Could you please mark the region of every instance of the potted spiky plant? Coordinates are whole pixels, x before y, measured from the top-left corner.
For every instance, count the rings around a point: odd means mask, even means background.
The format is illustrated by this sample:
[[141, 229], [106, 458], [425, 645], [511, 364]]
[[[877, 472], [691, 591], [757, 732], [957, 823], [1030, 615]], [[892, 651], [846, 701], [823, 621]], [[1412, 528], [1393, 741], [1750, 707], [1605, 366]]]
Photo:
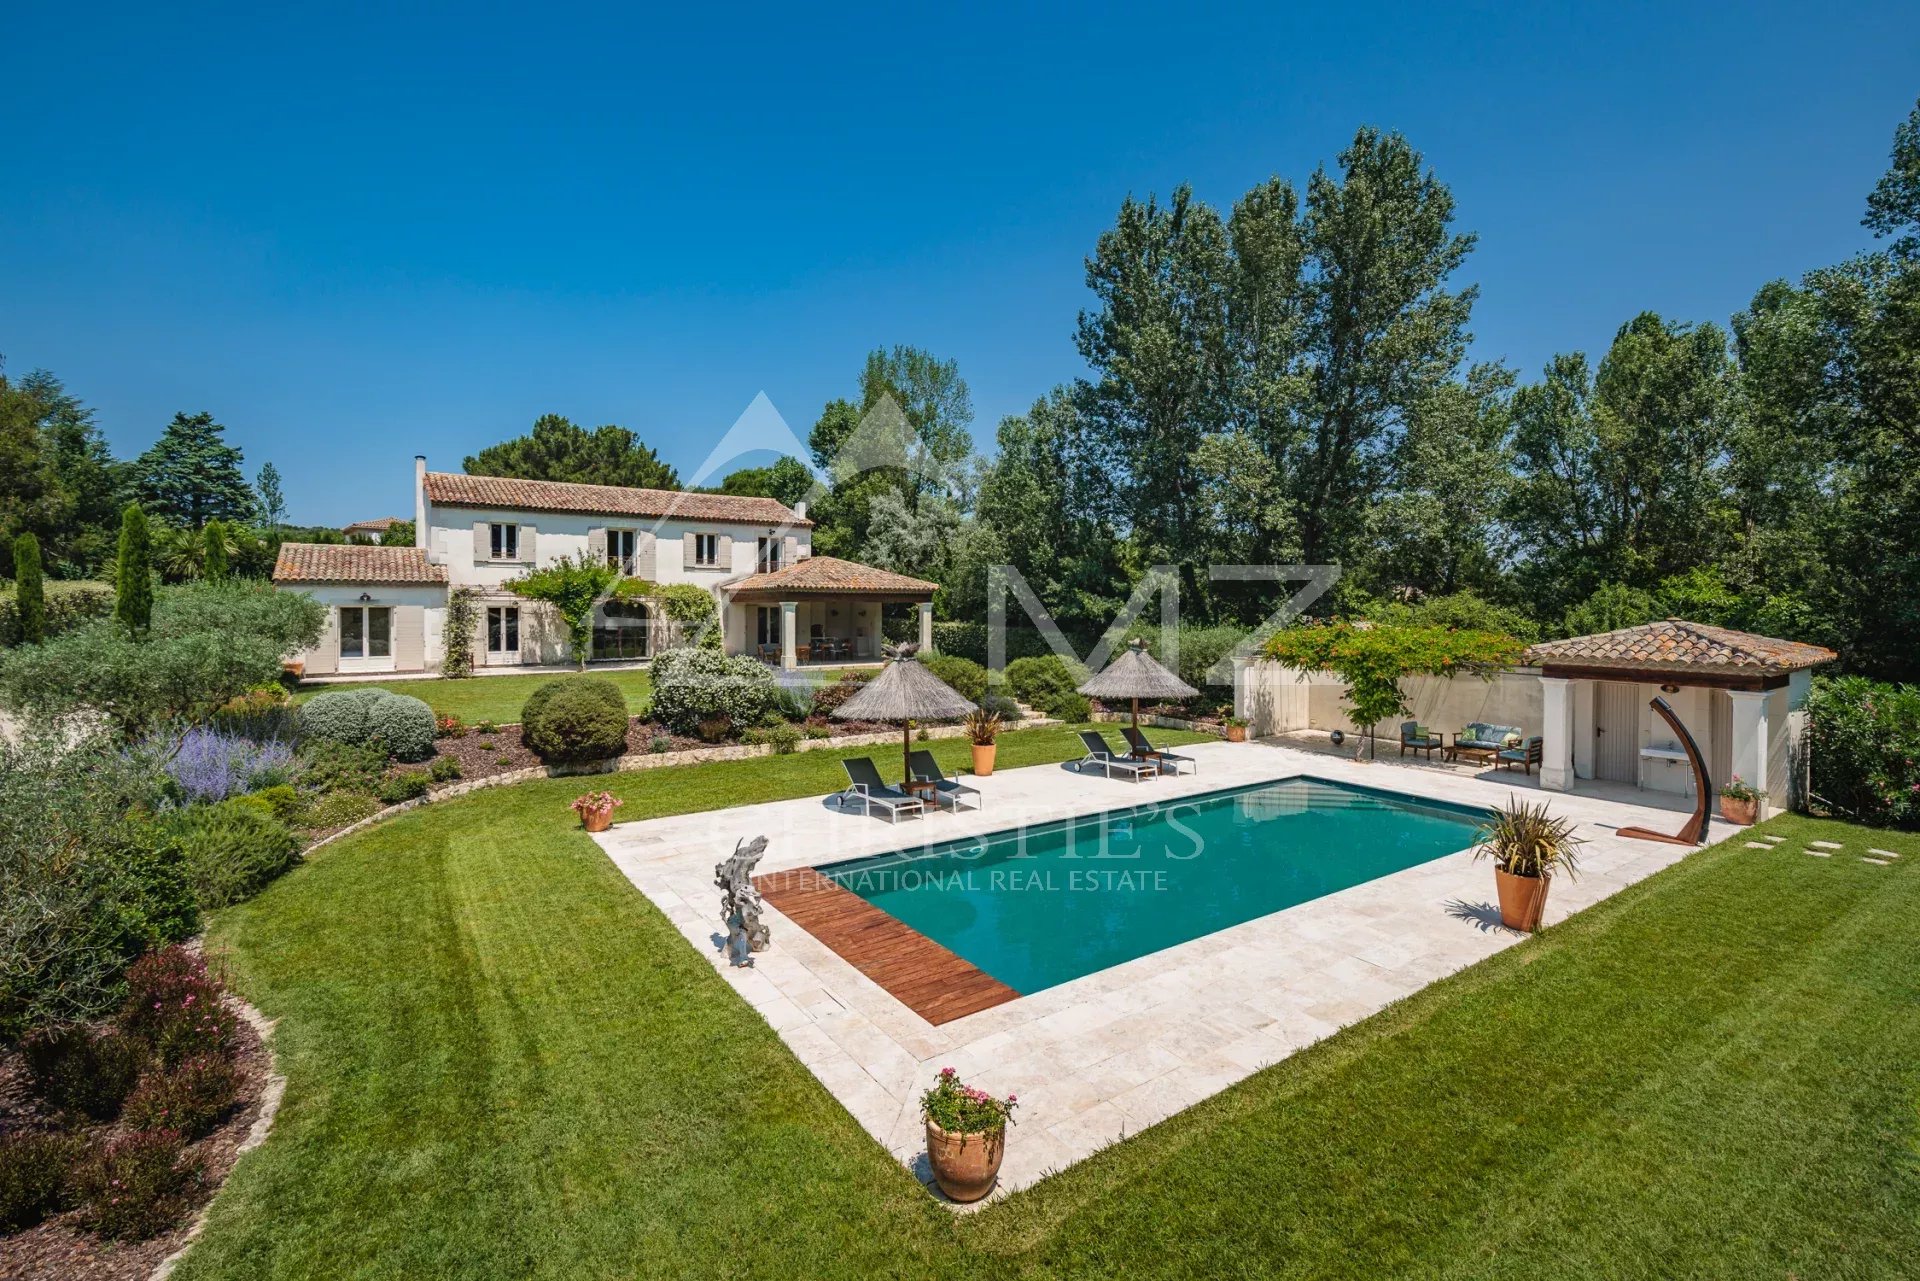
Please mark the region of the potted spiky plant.
[[974, 774], [984, 777], [992, 775], [996, 754], [996, 739], [1004, 724], [999, 712], [977, 707], [963, 719], [962, 725], [971, 742], [972, 764]]
[[1475, 857], [1491, 857], [1494, 861], [1497, 893], [1502, 923], [1512, 929], [1534, 932], [1540, 927], [1550, 882], [1556, 872], [1563, 871], [1571, 878], [1577, 874], [1577, 848], [1585, 842], [1574, 834], [1572, 820], [1551, 815], [1545, 801], [1532, 808], [1515, 796], [1505, 810], [1495, 812], [1476, 834], [1479, 846]]
[[941, 1069], [934, 1086], [922, 1094], [922, 1109], [929, 1160], [938, 1187], [952, 1199], [962, 1203], [979, 1200], [991, 1191], [1004, 1158], [1006, 1131], [1017, 1103], [1017, 1094], [1001, 1099], [961, 1082], [952, 1066]]

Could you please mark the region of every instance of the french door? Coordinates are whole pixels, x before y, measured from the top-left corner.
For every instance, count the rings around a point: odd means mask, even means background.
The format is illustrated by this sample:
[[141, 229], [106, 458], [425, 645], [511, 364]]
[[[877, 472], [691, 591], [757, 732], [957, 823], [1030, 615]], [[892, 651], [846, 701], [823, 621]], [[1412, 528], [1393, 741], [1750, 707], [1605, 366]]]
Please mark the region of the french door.
[[487, 664], [492, 665], [510, 665], [520, 663], [520, 612], [518, 606], [488, 606], [487, 611]]
[[363, 605], [340, 606], [340, 667], [342, 671], [392, 670], [393, 665], [392, 642], [392, 612], [390, 607]]

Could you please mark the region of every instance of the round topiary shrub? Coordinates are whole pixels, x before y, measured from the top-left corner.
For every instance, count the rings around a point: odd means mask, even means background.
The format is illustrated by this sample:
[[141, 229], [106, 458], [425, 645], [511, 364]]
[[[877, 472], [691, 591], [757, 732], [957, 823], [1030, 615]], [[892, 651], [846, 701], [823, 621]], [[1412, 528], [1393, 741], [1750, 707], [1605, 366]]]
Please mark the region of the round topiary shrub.
[[673, 731], [687, 735], [700, 735], [702, 724], [724, 723], [734, 729], [761, 724], [776, 707], [779, 695], [773, 675], [763, 664], [743, 656], [729, 656], [702, 649], [676, 649], [663, 654], [652, 666], [652, 716]]
[[625, 751], [629, 714], [620, 688], [605, 678], [575, 677], [554, 680], [537, 688], [522, 709], [522, 739], [526, 746], [548, 764], [593, 762], [616, 757]]
[[369, 741], [369, 709], [385, 692], [371, 687], [331, 691], [317, 696], [300, 707], [299, 725], [302, 732], [309, 737], [352, 745], [363, 745]]
[[403, 761], [419, 761], [431, 754], [438, 729], [436, 717], [428, 704], [417, 698], [381, 690], [367, 709], [368, 741], [382, 744], [393, 758]]
[[967, 658], [948, 655], [937, 654], [921, 659], [923, 666], [966, 699], [977, 704], [986, 695], [989, 674], [983, 666]]
[[197, 902], [203, 910], [222, 907], [248, 899], [294, 864], [301, 843], [288, 827], [271, 816], [264, 807], [240, 798], [211, 805], [194, 806], [180, 813], [170, 824], [170, 833], [180, 853]]

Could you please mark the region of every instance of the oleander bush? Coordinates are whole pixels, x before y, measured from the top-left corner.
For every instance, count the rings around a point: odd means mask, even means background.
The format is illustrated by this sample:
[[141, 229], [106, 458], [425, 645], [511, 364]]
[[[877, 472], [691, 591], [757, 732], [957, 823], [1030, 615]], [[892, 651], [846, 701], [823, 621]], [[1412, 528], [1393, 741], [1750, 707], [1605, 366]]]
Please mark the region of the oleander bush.
[[0, 1135], [0, 1236], [30, 1227], [66, 1207], [66, 1188], [73, 1165], [81, 1150], [79, 1142], [66, 1134], [39, 1132], [16, 1132]]
[[688, 648], [669, 651], [656, 660], [651, 673], [653, 687], [652, 716], [677, 734], [699, 735], [702, 723], [726, 722], [731, 728], [758, 725], [777, 708], [778, 691], [773, 677], [764, 664], [743, 656], [728, 656], [703, 649]]
[[110, 1138], [91, 1149], [74, 1166], [72, 1188], [86, 1224], [104, 1237], [126, 1240], [143, 1240], [171, 1228], [184, 1216], [204, 1173], [200, 1162], [185, 1153], [183, 1136], [174, 1130], [148, 1130]]
[[969, 701], [977, 704], [986, 694], [989, 674], [982, 665], [968, 658], [950, 655], [935, 654], [930, 656], [923, 656], [920, 660], [929, 671]]
[[537, 688], [522, 708], [522, 742], [547, 764], [594, 762], [619, 756], [624, 752], [628, 725], [627, 705], [618, 686], [605, 678], [579, 676], [551, 681]]
[[129, 968], [126, 976], [127, 996], [116, 1021], [121, 1029], [146, 1043], [160, 1065], [170, 1067], [204, 1054], [230, 1055], [237, 1033], [239, 1018], [224, 1002], [224, 988], [211, 976], [202, 957], [181, 946], [170, 946], [144, 955]]
[[1920, 687], [1893, 685], [1859, 676], [1815, 677], [1809, 693], [1804, 751], [1809, 758], [1811, 800], [1820, 807], [1873, 825], [1920, 829]]
[[82, 1023], [37, 1030], [21, 1040], [22, 1054], [34, 1093], [56, 1112], [79, 1114], [99, 1123], [114, 1120], [151, 1055], [150, 1046], [141, 1038], [115, 1028], [97, 1029]]
[[227, 906], [250, 898], [295, 864], [300, 846], [299, 838], [284, 824], [260, 807], [237, 799], [210, 805], [198, 805], [168, 817], [165, 824], [181, 855], [197, 901], [203, 910]]
[[187, 1058], [170, 1068], [149, 1068], [126, 1098], [120, 1119], [135, 1130], [176, 1130], [189, 1140], [206, 1136], [233, 1109], [243, 1083], [240, 1071], [229, 1055], [218, 1053], [206, 1053]]

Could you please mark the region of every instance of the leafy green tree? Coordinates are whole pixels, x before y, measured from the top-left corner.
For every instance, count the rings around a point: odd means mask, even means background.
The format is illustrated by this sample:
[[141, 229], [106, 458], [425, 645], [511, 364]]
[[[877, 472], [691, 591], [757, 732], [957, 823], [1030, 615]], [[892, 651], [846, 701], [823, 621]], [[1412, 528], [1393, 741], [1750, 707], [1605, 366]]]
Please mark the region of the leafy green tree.
[[115, 576], [115, 618], [129, 635], [138, 638], [150, 630], [154, 593], [151, 538], [146, 514], [137, 503], [128, 503], [123, 513]]
[[39, 541], [32, 532], [22, 532], [13, 541], [13, 565], [17, 614], [20, 639], [23, 644], [38, 644], [46, 637], [46, 604]]
[[1661, 602], [1650, 592], [1624, 583], [1605, 583], [1583, 601], [1568, 610], [1560, 623], [1559, 631], [1562, 636], [1593, 635], [1641, 625], [1665, 617]]
[[622, 576], [601, 557], [583, 551], [572, 558], [564, 558], [507, 581], [503, 586], [523, 598], [545, 602], [553, 606], [568, 634], [570, 647], [578, 669], [584, 671], [591, 654], [593, 612], [598, 601], [612, 591]]
[[163, 519], [198, 531], [211, 519], [247, 522], [254, 516], [255, 496], [241, 469], [242, 452], [224, 440], [224, 427], [205, 412], [191, 415], [178, 412], [153, 447], [135, 461], [132, 472], [143, 504]]
[[661, 489], [679, 488], [678, 474], [632, 431], [615, 425], [603, 425], [588, 432], [561, 415], [547, 414], [537, 419], [528, 435], [488, 447], [464, 459], [464, 468], [469, 474], [541, 480]]
[[814, 499], [820, 484], [804, 462], [784, 454], [770, 466], [738, 469], [724, 477], [714, 491], [721, 494], [770, 498], [791, 507], [800, 501]]
[[269, 531], [276, 530], [283, 522], [286, 515], [286, 505], [280, 473], [272, 462], [268, 461], [262, 465], [256, 476], [255, 487], [260, 518]]
[[209, 521], [202, 531], [203, 551], [201, 561], [201, 576], [210, 582], [218, 582], [226, 579], [229, 572], [228, 536], [225, 526], [216, 520]]
[[410, 547], [416, 544], [416, 528], [413, 520], [397, 520], [382, 531], [378, 545], [390, 547]]
[[1867, 213], [1862, 222], [1879, 237], [1895, 236], [1891, 247], [1894, 254], [1905, 259], [1920, 259], [1920, 100], [1896, 131], [1890, 166], [1869, 197]]

